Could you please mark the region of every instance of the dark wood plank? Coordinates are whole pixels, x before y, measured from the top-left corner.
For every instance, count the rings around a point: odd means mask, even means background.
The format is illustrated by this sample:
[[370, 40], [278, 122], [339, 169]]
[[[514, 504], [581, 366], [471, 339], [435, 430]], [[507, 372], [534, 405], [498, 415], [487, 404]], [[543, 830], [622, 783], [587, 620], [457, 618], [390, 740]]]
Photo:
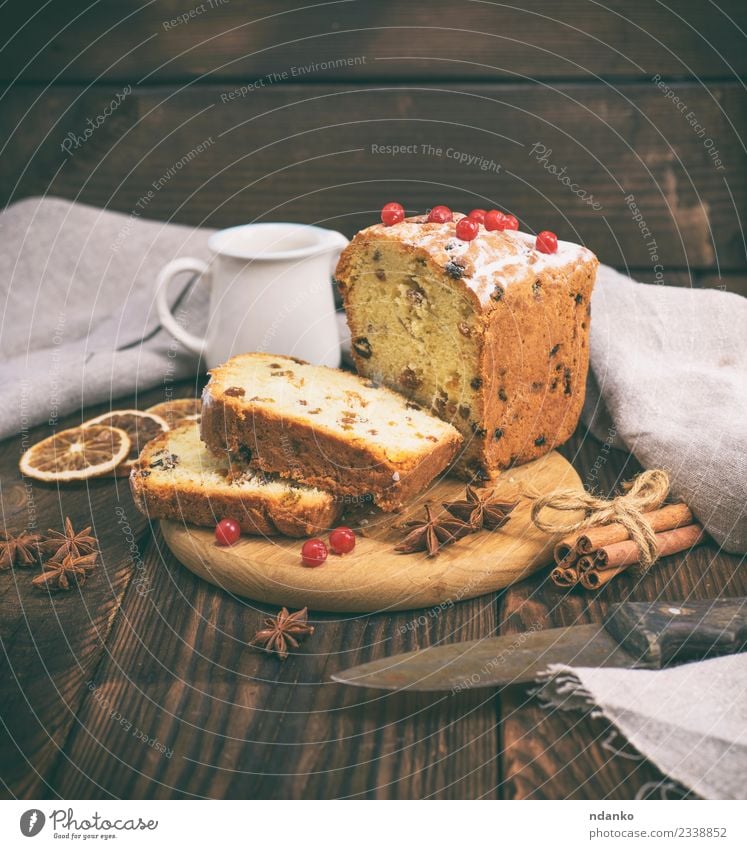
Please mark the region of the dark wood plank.
[[[49, 434], [49, 428], [40, 425], [0, 444], [0, 527], [16, 530], [25, 527], [60, 529], [65, 516], [69, 516], [77, 529], [91, 525], [102, 550], [98, 569], [81, 591], [51, 595], [30, 585], [35, 571], [22, 569], [0, 573], [0, 640], [3, 649], [0, 659], [0, 758], [5, 795], [24, 798], [55, 796], [55, 789], [49, 779], [56, 762], [62, 758], [65, 743], [87, 689], [86, 682], [94, 676], [126, 591], [148, 594], [137, 545], [147, 531], [147, 521], [133, 510], [127, 479], [102, 479], [57, 487], [22, 478], [17, 468], [18, 458], [25, 448]], [[141, 408], [163, 400], [163, 390], [154, 390], [139, 399]], [[189, 396], [191, 386], [179, 384], [173, 397]], [[87, 409], [85, 418], [105, 411], [109, 404]], [[82, 418], [71, 416], [61, 426], [79, 425]], [[126, 399], [127, 406], [135, 406], [133, 399]]]
[[[609, 723], [573, 712], [544, 711], [524, 688], [514, 688], [501, 694], [502, 742], [504, 749], [505, 791], [508, 798], [557, 799], [632, 799], [647, 783], [665, 780], [659, 771], [618, 737]], [[676, 600], [747, 595], [747, 579], [740, 567], [740, 558], [720, 553], [713, 544], [696, 549], [692, 553], [664, 558], [640, 581], [625, 573], [594, 595], [577, 589], [566, 593], [553, 586], [547, 575], [539, 575], [506, 590], [502, 600], [500, 633], [520, 633], [533, 626], [547, 628], [601, 621], [609, 603], [627, 599], [640, 601], [657, 599]], [[614, 485], [638, 472], [638, 466], [617, 451], [607, 452], [592, 438], [577, 437], [566, 447], [588, 484], [597, 483], [600, 492], [610, 491]]]
[[[210, 86], [133, 90], [95, 130], [91, 130], [118, 92], [116, 88], [15, 88], [0, 102], [0, 123], [12, 131], [0, 158], [0, 199], [5, 201], [44, 192], [120, 210], [130, 215], [222, 226], [258, 219], [316, 222], [352, 233], [375, 220], [382, 203], [397, 197], [412, 211], [424, 210], [440, 200], [456, 209], [498, 205], [516, 212], [527, 229], [551, 228], [562, 237], [584, 242], [609, 264], [667, 272], [687, 268], [741, 272], [747, 264], [739, 212], [747, 202], [747, 174], [740, 166], [741, 139], [747, 134], [747, 106], [740, 85], [718, 85], [708, 92], [693, 84], [676, 89], [715, 142], [724, 163], [721, 172], [690, 123], [654, 85], [537, 87], [445, 84], [433, 86], [277, 86], [223, 101], [235, 88]], [[567, 176], [602, 207], [595, 210], [561, 181]], [[386, 145], [410, 146], [410, 153], [383, 154]], [[458, 162], [459, 154], [475, 159]]]
[[738, 294], [747, 297], [747, 274], [709, 274], [705, 273], [698, 276], [696, 286], [704, 288], [713, 288]]
[[[303, 798], [363, 797], [368, 798], [471, 798], [496, 795], [499, 772], [495, 698], [490, 691], [463, 697], [402, 696], [342, 687], [328, 681], [334, 671], [372, 658], [446, 640], [475, 638], [495, 628], [494, 603], [490, 597], [442, 609], [390, 615], [344, 617], [318, 614], [312, 616], [318, 631], [285, 664], [246, 647], [266, 610], [201, 582], [175, 562], [157, 535], [143, 553], [150, 595], [127, 594], [106, 657], [101, 664], [51, 785], [65, 798], [94, 797], [102, 794], [120, 797]], [[136, 739], [142, 735], [167, 748], [166, 753]]]
[[[51, 600], [28, 587], [30, 576], [21, 571], [0, 576], [0, 634], [4, 646], [0, 749], [7, 795], [64, 797], [365, 798], [494, 798], [498, 793], [521, 798], [631, 798], [644, 783], [662, 778], [650, 764], [612, 754], [608, 725], [569, 714], [546, 715], [522, 690], [505, 691], [499, 702], [492, 692], [477, 691], [452, 697], [391, 695], [349, 689], [328, 683], [331, 672], [368, 659], [439, 642], [468, 639], [494, 633], [498, 625], [493, 597], [410, 614], [346, 617], [314, 615], [319, 632], [285, 665], [249, 650], [245, 644], [266, 611], [199, 581], [172, 560], [159, 535], [148, 534], [121, 482], [99, 481], [86, 488], [58, 490], [35, 486], [30, 496], [14, 472], [19, 443], [11, 439], [2, 445], [0, 469], [3, 521], [10, 528], [26, 523], [31, 515], [40, 526], [55, 525], [66, 512], [81, 522], [93, 517], [104, 553], [103, 566], [81, 597], [74, 594]], [[623, 576], [597, 596], [557, 593], [540, 575], [507, 591], [502, 601], [500, 626], [503, 633], [520, 633], [538, 622], [545, 627], [598, 620], [609, 601], [620, 599], [709, 597], [747, 593], [738, 561], [702, 547], [687, 558], [669, 558], [638, 584]], [[633, 461], [579, 435], [564, 449], [588, 485], [605, 490], [638, 471]], [[141, 406], [158, 399], [159, 391], [141, 399]], [[134, 531], [134, 552], [125, 531], [127, 525]]]
[[305, 4], [294, 1], [241, 3], [215, 0], [186, 4], [171, 0], [143, 3], [132, 0], [53, 0], [30, 13], [28, 1], [10, 0], [4, 4], [4, 31], [14, 36], [0, 58], [0, 78], [13, 79], [19, 72], [24, 80], [166, 80], [198, 78], [252, 80], [274, 73], [294, 78], [292, 69], [359, 56], [359, 64], [313, 70], [310, 79], [523, 78], [649, 77], [656, 73], [667, 75], [729, 76], [747, 71], [743, 35], [735, 24], [745, 27], [745, 8], [739, 0], [723, 0], [716, 5], [689, 0], [673, 7], [644, 0], [605, 5], [585, 0], [567, 0], [559, 8], [537, 0], [515, 5], [431, 0], [427, 2], [333, 2]]
[[[51, 793], [47, 778], [69, 732], [82, 699], [84, 681], [94, 673], [127, 586], [137, 571], [117, 511], [123, 496], [129, 497], [127, 480], [102, 480], [60, 488], [23, 480], [16, 467], [22, 444], [20, 438], [5, 441], [0, 449], [2, 516], [0, 526], [12, 530], [32, 526], [43, 532], [50, 527], [60, 530], [65, 516], [70, 516], [77, 530], [90, 524], [103, 547], [99, 568], [83, 590], [51, 595], [30, 585], [37, 570], [17, 570], [0, 573], [0, 639], [3, 649], [0, 664], [1, 693], [0, 698], [0, 760], [7, 792], [13, 796], [32, 798]], [[134, 537], [142, 534], [146, 523], [133, 515], [130, 529]], [[31, 442], [47, 434], [43, 427], [26, 434]]]

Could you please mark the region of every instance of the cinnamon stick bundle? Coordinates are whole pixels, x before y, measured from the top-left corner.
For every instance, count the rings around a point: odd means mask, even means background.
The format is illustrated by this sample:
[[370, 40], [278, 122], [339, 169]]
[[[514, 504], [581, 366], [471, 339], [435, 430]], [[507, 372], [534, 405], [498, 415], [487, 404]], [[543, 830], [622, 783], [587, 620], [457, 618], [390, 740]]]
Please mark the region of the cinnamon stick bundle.
[[[577, 531], [558, 542], [555, 547], [554, 552], [556, 563], [569, 560], [570, 555], [575, 551], [577, 556], [588, 554], [598, 549], [630, 539], [629, 531], [620, 523], [596, 526]], [[667, 505], [644, 514], [656, 534], [691, 524], [693, 520], [693, 514], [685, 503]]]
[[[600, 549], [591, 557], [586, 556], [580, 560], [590, 560], [590, 565], [584, 570], [580, 570], [580, 582], [586, 589], [599, 589], [621, 572], [639, 562], [639, 552], [633, 541], [623, 541]], [[659, 558], [686, 550], [703, 542], [704, 529], [698, 522], [686, 526], [656, 534], [656, 539]]]
[[[701, 540], [703, 533], [703, 528], [698, 522], [683, 527], [656, 534], [659, 556], [665, 556], [676, 553], [696, 544]], [[599, 549], [594, 564], [605, 569], [632, 565], [638, 562], [638, 552], [634, 544], [630, 541], [625, 541]]]
[[556, 566], [551, 573], [551, 578], [556, 585], [563, 588], [569, 588], [574, 586], [579, 580], [579, 569], [574, 565], [569, 566]]
[[[588, 527], [567, 536], [556, 545], [554, 551], [556, 566], [551, 573], [551, 578], [558, 587], [567, 588], [579, 583], [587, 589], [599, 589], [627, 568], [640, 562], [640, 549], [631, 539], [628, 531], [620, 522], [606, 525]], [[645, 516], [655, 533], [658, 557], [674, 554], [699, 544], [703, 538], [703, 527], [695, 521], [687, 505], [680, 503], [669, 505], [647, 512]]]
[[616, 568], [602, 571], [591, 569], [581, 575], [579, 581], [585, 589], [594, 590], [598, 590], [619, 574], [627, 570], [628, 566], [619, 566]]

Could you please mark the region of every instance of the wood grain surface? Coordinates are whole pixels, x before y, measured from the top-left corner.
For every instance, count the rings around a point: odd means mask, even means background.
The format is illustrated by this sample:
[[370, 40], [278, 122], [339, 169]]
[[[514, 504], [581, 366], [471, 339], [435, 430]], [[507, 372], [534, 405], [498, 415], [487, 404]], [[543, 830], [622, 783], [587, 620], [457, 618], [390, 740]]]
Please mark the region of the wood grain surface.
[[[454, 208], [495, 205], [515, 212], [526, 226], [585, 242], [605, 261], [647, 282], [747, 291], [747, 264], [741, 216], [747, 196], [744, 162], [747, 5], [742, 1], [669, 3], [528, 2], [520, 4], [429, 2], [219, 3], [171, 26], [176, 16], [202, 5], [166, 0], [54, 0], [41, 4], [8, 0], [2, 7], [0, 81], [0, 204], [37, 194], [59, 195], [138, 216], [218, 226], [265, 218], [314, 222], [350, 233], [369, 223], [383, 202], [400, 198], [413, 210], [448, 201]], [[502, 592], [421, 610], [371, 615], [313, 614], [316, 634], [282, 665], [246, 645], [272, 607], [219, 591], [178, 564], [160, 533], [136, 512], [126, 481], [106, 480], [60, 489], [22, 480], [16, 468], [21, 450], [50, 431], [42, 425], [0, 443], [0, 521], [4, 527], [59, 527], [66, 514], [82, 526], [92, 522], [104, 552], [100, 568], [83, 591], [53, 597], [34, 589], [25, 570], [0, 572], [0, 788], [9, 798], [531, 798], [624, 799], [666, 793], [662, 774], [614, 736], [606, 723], [576, 714], [543, 711], [525, 689], [463, 692], [455, 696], [387, 694], [331, 684], [330, 673], [396, 652], [527, 629], [600, 621], [612, 601], [726, 597], [747, 594], [744, 562], [711, 544], [660, 563], [640, 582], [623, 575], [595, 595], [558, 591], [541, 571]], [[562, 451], [587, 487], [605, 493], [639, 470], [633, 458], [598, 443], [581, 428]], [[557, 178], [560, 170], [602, 206], [593, 209]], [[373, 154], [372, 145], [417, 145], [418, 154]], [[164, 398], [156, 391], [120, 403], [143, 408]], [[84, 139], [85, 131], [122, 92], [119, 106]], [[492, 171], [454, 158], [453, 151], [496, 163]], [[59, 423], [67, 427], [106, 410], [98, 406]], [[323, 61], [349, 58], [352, 63], [321, 68]]]
[[[665, 777], [621, 739], [607, 721], [571, 712], [543, 710], [529, 694], [530, 688], [514, 688], [501, 695], [501, 723], [505, 776], [504, 792], [507, 798], [584, 798], [629, 799], [637, 796], [656, 798], [667, 794]], [[499, 632], [519, 634], [531, 627], [549, 628], [602, 621], [611, 603], [622, 601], [673, 601], [743, 596], [747, 590], [743, 557], [725, 554], [712, 543], [687, 553], [664, 558], [640, 581], [626, 572], [595, 594], [578, 589], [563, 591], [555, 587], [544, 572], [508, 589], [502, 599]], [[637, 463], [621, 452], [606, 450], [595, 440], [577, 438], [562, 450], [574, 456], [574, 464], [587, 485], [606, 495], [641, 470]]]
[[[4, 525], [17, 528], [31, 518], [41, 527], [57, 526], [65, 513], [81, 524], [93, 520], [104, 554], [102, 566], [83, 591], [51, 597], [30, 587], [31, 574], [23, 570], [0, 573], [0, 625], [3, 651], [0, 750], [4, 796], [32, 798], [503, 798], [633, 798], [638, 792], [657, 792], [662, 775], [611, 736], [608, 725], [578, 715], [543, 712], [524, 689], [468, 691], [453, 696], [385, 693], [331, 684], [330, 673], [386, 655], [444, 643], [580, 622], [599, 622], [609, 603], [628, 597], [640, 600], [725, 597], [747, 593], [739, 558], [720, 553], [712, 544], [668, 559], [639, 583], [624, 575], [595, 595], [556, 590], [543, 571], [498, 594], [410, 611], [372, 615], [312, 614], [317, 633], [283, 664], [247, 646], [265, 615], [276, 610], [217, 589], [184, 569], [172, 556], [159, 531], [140, 518], [122, 481], [104, 480], [61, 490], [20, 480], [16, 465], [21, 444], [47, 434], [42, 426], [3, 443], [0, 455], [0, 490]], [[635, 474], [637, 466], [628, 456], [608, 449], [580, 430], [562, 450], [585, 484], [603, 491]], [[155, 391], [121, 405], [147, 407], [163, 393]], [[184, 395], [193, 394], [194, 385], [183, 385]]]
[[505, 473], [494, 486], [495, 497], [504, 501], [519, 500], [508, 523], [501, 529], [473, 534], [442, 550], [434, 559], [420, 552], [404, 556], [394, 550], [407, 533], [396, 528], [404, 522], [424, 516], [424, 504], [430, 504], [437, 514], [444, 513], [441, 504], [465, 499], [465, 483], [445, 477], [432, 484], [400, 515], [385, 514], [372, 508], [343, 518], [341, 522], [359, 530], [355, 551], [341, 558], [331, 554], [322, 568], [310, 569], [301, 567], [298, 539], [245, 537], [232, 547], [216, 547], [213, 531], [174, 521], [162, 521], [161, 529], [169, 549], [181, 563], [203, 579], [234, 594], [262, 602], [295, 608], [306, 606], [315, 611], [380, 612], [449, 605], [502, 589], [552, 562], [552, 549], [557, 538], [539, 531], [530, 520], [531, 502], [521, 496], [527, 492], [548, 492], [560, 489], [582, 489], [579, 477], [571, 465], [555, 451], [540, 459]]
[[[586, 0], [564, 0], [563, 5], [531, 0], [518, 4], [459, 2], [440, 0], [401, 2], [394, 0], [301, 3], [296, 0], [253, 0], [252, 4], [220, 0], [186, 5], [175, 0], [158, 0], [144, 3], [133, 0], [50, 0], [44, 14], [30, 14], [28, 2], [7, 0], [3, 7], [4, 29], [13, 36], [0, 56], [0, 79], [81, 81], [89, 79], [167, 81], [178, 79], [237, 79], [245, 81], [299, 69], [295, 78], [396, 80], [431, 77], [494, 79], [649, 77], [655, 73], [674, 76], [697, 75], [704, 79], [746, 72], [747, 61], [738, 27], [745, 28], [745, 8], [741, 0], [722, 0], [716, 5], [689, 0], [668, 6], [644, 0], [602, 4]], [[350, 56], [366, 60], [346, 67], [319, 68], [303, 73], [308, 66]]]
[[459, 83], [272, 86], [224, 101], [239, 89], [233, 84], [134, 89], [86, 139], [83, 135], [123, 90], [111, 86], [42, 88], [17, 85], [0, 102], [0, 124], [10, 129], [0, 157], [0, 201], [47, 193], [121, 211], [126, 215], [221, 227], [254, 220], [285, 220], [319, 224], [351, 234], [373, 221], [384, 202], [399, 198], [410, 211], [423, 211], [439, 200], [457, 209], [497, 206], [514, 212], [527, 230], [553, 229], [560, 237], [591, 246], [603, 262], [617, 267], [646, 269], [661, 284], [674, 269], [743, 270], [747, 262], [739, 210], [747, 206], [747, 175], [741, 167], [747, 130], [747, 102], [740, 84], [672, 84], [722, 154], [719, 169], [691, 124], [652, 83], [615, 87], [564, 84], [551, 87]]

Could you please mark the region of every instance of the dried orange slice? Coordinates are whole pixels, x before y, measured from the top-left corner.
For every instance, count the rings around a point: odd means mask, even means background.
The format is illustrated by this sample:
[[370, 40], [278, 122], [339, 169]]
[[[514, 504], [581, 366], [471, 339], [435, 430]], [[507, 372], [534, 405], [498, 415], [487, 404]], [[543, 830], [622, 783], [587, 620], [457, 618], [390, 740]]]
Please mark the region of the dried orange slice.
[[131, 445], [125, 460], [116, 468], [115, 475], [120, 476], [129, 475], [131, 467], [146, 443], [160, 434], [170, 429], [166, 420], [160, 416], [153, 413], [141, 411], [134, 409], [114, 410], [87, 421], [83, 423], [82, 428], [98, 425], [102, 425], [123, 430], [128, 435]]
[[125, 430], [101, 425], [83, 426], [62, 431], [35, 444], [22, 455], [19, 464], [21, 472], [28, 477], [47, 482], [77, 481], [99, 476], [112, 472], [127, 456], [131, 448], [131, 441]]
[[147, 412], [152, 413], [164, 418], [171, 429], [189, 422], [200, 421], [201, 413], [201, 400], [193, 398], [183, 398], [160, 403], [148, 408]]

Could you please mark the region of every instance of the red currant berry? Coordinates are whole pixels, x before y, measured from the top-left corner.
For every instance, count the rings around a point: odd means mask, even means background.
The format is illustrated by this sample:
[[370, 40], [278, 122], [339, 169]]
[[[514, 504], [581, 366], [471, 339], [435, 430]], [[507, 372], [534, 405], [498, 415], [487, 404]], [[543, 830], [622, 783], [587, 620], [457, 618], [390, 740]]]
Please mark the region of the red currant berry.
[[504, 229], [504, 222], [505, 216], [501, 211], [493, 209], [489, 211], [485, 214], [484, 223], [486, 230], [491, 231], [499, 231]]
[[519, 230], [519, 223], [516, 217], [512, 215], [508, 214], [504, 216], [504, 229], [509, 230]]
[[239, 539], [241, 535], [241, 530], [238, 522], [229, 518], [220, 521], [215, 528], [215, 537], [217, 545], [222, 546], [230, 546], [236, 543]]
[[551, 254], [556, 252], [558, 247], [558, 240], [556, 235], [550, 231], [541, 231], [536, 238], [536, 249], [541, 252], [547, 254]]
[[486, 215], [486, 210], [477, 208], [469, 212], [468, 217], [469, 218], [479, 223], [480, 224], [484, 224]]
[[466, 217], [459, 220], [456, 225], [456, 237], [464, 241], [471, 241], [478, 235], [479, 225], [476, 221]]
[[353, 530], [345, 526], [341, 526], [336, 528], [330, 533], [329, 540], [330, 547], [333, 553], [340, 555], [349, 553], [354, 549], [356, 542], [356, 536]]
[[328, 557], [328, 550], [326, 545], [323, 540], [317, 538], [313, 538], [304, 542], [301, 551], [302, 562], [304, 566], [311, 567], [317, 567], [322, 565]]
[[452, 211], [447, 207], [443, 205], [437, 205], [431, 209], [428, 215], [428, 222], [433, 223], [446, 223], [452, 221], [453, 217]]
[[383, 207], [381, 213], [381, 221], [386, 226], [391, 226], [404, 220], [405, 214], [404, 208], [398, 202], [390, 202]]

